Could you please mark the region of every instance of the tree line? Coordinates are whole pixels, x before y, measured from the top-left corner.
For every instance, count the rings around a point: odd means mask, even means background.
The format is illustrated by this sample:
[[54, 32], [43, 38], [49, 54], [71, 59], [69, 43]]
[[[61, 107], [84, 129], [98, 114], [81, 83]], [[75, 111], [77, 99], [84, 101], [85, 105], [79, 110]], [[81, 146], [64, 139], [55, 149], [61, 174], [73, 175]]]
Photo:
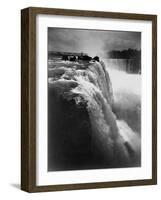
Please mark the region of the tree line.
[[140, 60], [141, 58], [141, 50], [131, 49], [130, 48], [127, 50], [123, 50], [121, 51], [117, 50], [113, 50], [108, 52], [108, 57], [114, 59], [136, 59]]

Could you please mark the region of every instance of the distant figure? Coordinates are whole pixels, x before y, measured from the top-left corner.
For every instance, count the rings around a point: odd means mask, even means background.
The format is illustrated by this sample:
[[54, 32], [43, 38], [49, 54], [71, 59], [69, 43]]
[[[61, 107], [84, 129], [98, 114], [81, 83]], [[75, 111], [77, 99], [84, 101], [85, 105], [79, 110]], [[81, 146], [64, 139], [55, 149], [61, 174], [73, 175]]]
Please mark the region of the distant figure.
[[99, 57], [97, 56], [95, 56], [92, 60], [99, 62]]
[[63, 55], [62, 58], [62, 60], [67, 61], [68, 60], [68, 56], [67, 55]]

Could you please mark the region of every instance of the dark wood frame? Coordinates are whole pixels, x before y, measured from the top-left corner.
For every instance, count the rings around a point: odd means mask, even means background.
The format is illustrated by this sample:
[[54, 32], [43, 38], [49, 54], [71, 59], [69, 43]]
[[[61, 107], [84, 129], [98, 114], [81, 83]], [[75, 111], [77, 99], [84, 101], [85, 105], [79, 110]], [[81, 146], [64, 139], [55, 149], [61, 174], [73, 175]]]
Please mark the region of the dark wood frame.
[[[124, 13], [102, 12], [93, 11], [71, 10], [60, 9], [46, 8], [42, 8], [30, 7], [25, 9], [21, 10], [21, 189], [28, 192], [39, 192], [52, 191], [65, 190], [88, 189], [96, 188], [117, 187], [127, 186], [146, 185], [152, 185], [157, 184], [157, 15], [134, 14]], [[40, 186], [36, 186], [36, 16], [39, 14], [57, 15], [70, 16], [93, 17], [108, 18], [122, 19], [135, 20], [145, 20], [152, 21], [152, 179], [140, 180], [120, 181], [106, 182], [92, 183], [74, 184], [58, 185]]]

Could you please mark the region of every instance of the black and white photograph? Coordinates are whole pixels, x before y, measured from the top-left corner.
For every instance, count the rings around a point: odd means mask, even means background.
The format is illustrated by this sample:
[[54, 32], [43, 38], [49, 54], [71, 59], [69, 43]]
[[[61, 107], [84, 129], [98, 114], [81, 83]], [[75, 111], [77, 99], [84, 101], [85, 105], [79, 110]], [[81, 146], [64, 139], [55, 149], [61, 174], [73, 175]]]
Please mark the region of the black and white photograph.
[[141, 32], [136, 32], [103, 30], [63, 28], [48, 27], [48, 171], [57, 171], [95, 169], [118, 168], [141, 167]]
[[21, 189], [28, 192], [38, 192], [104, 188], [146, 185], [157, 185], [157, 16], [148, 14], [94, 11], [90, 10], [80, 10], [30, 7], [22, 10], [22, 16], [21, 41], [22, 45], [21, 58], [21, 102], [21, 177]]

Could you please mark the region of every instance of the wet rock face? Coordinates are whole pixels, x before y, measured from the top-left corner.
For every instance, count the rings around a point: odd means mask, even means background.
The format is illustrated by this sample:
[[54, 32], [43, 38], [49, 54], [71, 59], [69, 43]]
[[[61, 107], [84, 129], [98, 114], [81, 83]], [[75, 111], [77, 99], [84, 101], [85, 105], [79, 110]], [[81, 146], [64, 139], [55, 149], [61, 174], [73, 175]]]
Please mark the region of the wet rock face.
[[48, 162], [49, 170], [65, 170], [78, 168], [83, 168], [89, 163], [87, 162], [91, 156], [91, 128], [88, 114], [85, 103], [81, 105], [76, 105], [74, 100], [68, 100], [57, 94], [53, 88], [50, 88], [48, 92], [49, 97], [48, 102], [49, 107], [48, 108], [48, 136], [49, 140], [48, 147], [48, 153], [49, 157]]

